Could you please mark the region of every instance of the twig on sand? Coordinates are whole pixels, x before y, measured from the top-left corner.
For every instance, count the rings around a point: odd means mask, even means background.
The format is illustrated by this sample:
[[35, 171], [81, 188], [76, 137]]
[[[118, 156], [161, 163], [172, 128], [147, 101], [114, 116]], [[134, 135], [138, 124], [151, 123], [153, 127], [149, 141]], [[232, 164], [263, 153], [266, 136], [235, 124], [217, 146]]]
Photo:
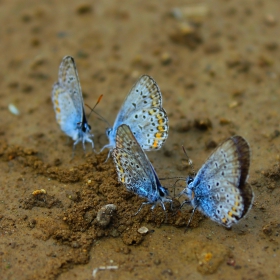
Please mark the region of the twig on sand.
[[94, 269], [92, 274], [93, 278], [95, 278], [98, 271], [103, 270], [115, 270], [119, 268], [118, 266], [101, 266], [99, 267], [98, 267]]

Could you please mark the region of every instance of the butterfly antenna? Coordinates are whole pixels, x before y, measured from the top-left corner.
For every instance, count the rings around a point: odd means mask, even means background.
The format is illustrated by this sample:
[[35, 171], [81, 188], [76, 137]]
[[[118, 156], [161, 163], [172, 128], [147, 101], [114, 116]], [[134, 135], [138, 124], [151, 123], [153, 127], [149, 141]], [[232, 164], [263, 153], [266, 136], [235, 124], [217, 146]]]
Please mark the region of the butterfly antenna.
[[87, 106], [91, 111], [88, 117], [88, 119], [93, 111], [96, 115], [98, 115], [101, 120], [107, 123], [110, 128], [110, 125], [107, 120], [94, 110], [97, 105], [99, 104], [103, 97], [103, 94], [101, 94], [98, 99], [96, 103], [92, 109], [88, 104], [85, 104], [85, 106]]
[[174, 177], [169, 177], [163, 178], [159, 178], [160, 182], [162, 180], [177, 179], [179, 179], [177, 181], [181, 180], [185, 180], [185, 177], [182, 177], [176, 176]]
[[191, 172], [194, 177], [196, 174], [195, 170], [194, 169], [192, 160], [190, 159], [186, 151], [184, 146], [182, 144], [182, 148], [187, 158], [189, 166], [191, 167]]
[[174, 196], [172, 197], [175, 198], [176, 197], [175, 192], [175, 188], [178, 181], [184, 180], [185, 182], [186, 178], [178, 178], [174, 183], [172, 187]]

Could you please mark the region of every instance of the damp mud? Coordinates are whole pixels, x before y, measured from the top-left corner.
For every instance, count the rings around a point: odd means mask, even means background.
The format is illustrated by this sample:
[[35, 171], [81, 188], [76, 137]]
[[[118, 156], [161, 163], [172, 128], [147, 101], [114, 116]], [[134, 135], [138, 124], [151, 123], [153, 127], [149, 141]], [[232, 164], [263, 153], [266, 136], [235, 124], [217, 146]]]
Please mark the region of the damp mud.
[[[54, 2], [38, 1], [2, 1], [0, 15], [1, 28], [0, 111], [0, 267], [1, 279], [244, 279], [280, 279], [280, 215], [280, 112], [280, 38], [279, 5], [277, 1], [237, 1], [211, 0], [197, 4], [193, 1], [123, 1], [121, 5], [118, 1], [71, 1]], [[103, 93], [103, 98], [96, 108], [97, 112], [112, 125], [125, 97], [137, 79], [144, 74], [152, 76], [160, 87], [163, 97], [163, 106], [169, 118], [169, 136], [161, 150], [147, 153], [163, 185], [175, 196], [186, 186], [184, 180], [174, 184], [177, 177], [187, 178], [193, 171], [182, 149], [184, 146], [197, 171], [217, 145], [232, 135], [241, 135], [249, 142], [251, 149], [251, 163], [248, 182], [252, 187], [255, 195], [253, 207], [246, 217], [230, 229], [220, 226], [197, 211], [189, 227], [185, 229], [193, 210], [188, 204], [179, 209], [182, 199], [173, 198], [172, 207], [166, 202], [166, 214], [159, 205], [152, 211], [148, 204], [136, 215], [138, 209], [145, 200], [128, 191], [119, 183], [112, 159], [107, 159], [108, 149], [99, 154], [92, 151], [89, 143], [84, 153], [81, 143], [76, 146], [74, 157], [72, 140], [65, 136], [56, 122], [51, 97], [52, 84], [57, 81], [59, 64], [66, 54], [75, 57], [85, 103], [92, 107]], [[105, 132], [108, 125], [92, 113], [88, 121], [92, 128], [94, 144], [97, 152], [108, 142]]]

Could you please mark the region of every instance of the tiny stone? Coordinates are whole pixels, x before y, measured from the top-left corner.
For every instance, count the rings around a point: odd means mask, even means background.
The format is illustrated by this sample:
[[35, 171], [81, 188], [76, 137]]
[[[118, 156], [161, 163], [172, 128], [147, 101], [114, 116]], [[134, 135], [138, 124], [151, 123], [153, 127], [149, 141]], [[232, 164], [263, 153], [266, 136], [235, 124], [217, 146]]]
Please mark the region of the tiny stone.
[[270, 236], [272, 233], [272, 229], [270, 225], [267, 225], [262, 228], [263, 233]]
[[155, 259], [154, 262], [155, 265], [157, 265], [161, 264], [161, 260], [159, 259]]
[[84, 3], [86, 4], [81, 4], [76, 8], [76, 12], [81, 15], [86, 14], [92, 12], [92, 8], [90, 4], [88, 4]]
[[73, 248], [77, 248], [81, 247], [79, 243], [75, 241], [73, 243], [72, 241], [71, 247]]
[[229, 104], [229, 108], [234, 108], [238, 106], [239, 104], [239, 102], [235, 101], [234, 101]]
[[161, 57], [161, 61], [162, 65], [167, 65], [171, 63], [172, 61], [172, 59], [169, 53], [163, 53]]
[[220, 125], [226, 125], [230, 123], [230, 121], [229, 120], [225, 118], [221, 118], [219, 121]]
[[195, 127], [200, 130], [207, 130], [211, 128], [212, 128], [212, 124], [210, 120], [207, 118], [205, 119], [195, 119], [194, 123], [194, 127]]
[[206, 149], [208, 150], [209, 149], [213, 149], [217, 147], [217, 143], [213, 140], [208, 140], [210, 141], [207, 141], [205, 145], [206, 145]]
[[20, 113], [16, 106], [15, 105], [11, 103], [11, 104], [8, 105], [8, 108], [10, 112], [14, 115], [19, 115]]
[[113, 214], [117, 209], [117, 207], [113, 204], [109, 204], [100, 208], [100, 209], [97, 214], [96, 219], [96, 223], [102, 227], [105, 227], [110, 224], [111, 218]]
[[269, 14], [265, 16], [265, 22], [268, 26], [272, 26], [276, 25], [277, 22], [275, 17], [273, 15]]
[[165, 274], [171, 276], [173, 275], [173, 271], [170, 269], [165, 269], [167, 270], [163, 270], [162, 273], [163, 274]]
[[140, 227], [138, 230], [138, 233], [143, 234], [145, 234], [149, 231], [147, 227], [143, 226], [144, 227]]

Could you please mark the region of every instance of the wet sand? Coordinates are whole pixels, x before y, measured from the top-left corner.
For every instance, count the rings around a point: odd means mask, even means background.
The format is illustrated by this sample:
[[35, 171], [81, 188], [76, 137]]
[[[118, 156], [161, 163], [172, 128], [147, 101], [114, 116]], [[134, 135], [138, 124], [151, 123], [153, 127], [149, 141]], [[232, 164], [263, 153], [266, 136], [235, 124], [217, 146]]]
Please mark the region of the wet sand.
[[[279, 112], [280, 99], [279, 80], [279, 40], [280, 28], [278, 18], [280, 7], [277, 1], [233, 1], [211, 0], [199, 5], [189, 1], [124, 1], [82, 2], [72, 0], [55, 2], [25, 1], [2, 2], [0, 14], [1, 30], [1, 59], [0, 80], [1, 84], [0, 169], [1, 190], [0, 203], [0, 268], [2, 279], [93, 279], [93, 269], [109, 266], [115, 268], [97, 271], [95, 279], [280, 279], [279, 252], [280, 153]], [[157, 81], [163, 96], [163, 105], [169, 117], [169, 136], [161, 151], [147, 153], [160, 178], [180, 176], [187, 177], [191, 172], [181, 146], [184, 145], [197, 171], [220, 142], [233, 135], [241, 135], [250, 143], [252, 155], [249, 182], [253, 187], [255, 198], [252, 209], [242, 221], [228, 230], [197, 212], [189, 228], [184, 230], [193, 208], [186, 206], [175, 215], [168, 205], [167, 218], [159, 205], [153, 212], [146, 205], [138, 215], [134, 215], [144, 200], [129, 192], [118, 181], [112, 158], [105, 163], [108, 150], [98, 155], [91, 152], [88, 144], [86, 154], [79, 143], [72, 160], [72, 141], [67, 139], [57, 124], [50, 96], [53, 83], [57, 80], [59, 63], [65, 55], [72, 55], [76, 61], [85, 103], [93, 107], [100, 95], [104, 95], [96, 110], [112, 124], [129, 90], [141, 75], [148, 74]], [[97, 151], [108, 142], [105, 133], [107, 125], [92, 114], [89, 120], [94, 134], [94, 142]], [[97, 220], [98, 211], [107, 204], [114, 204], [117, 208], [106, 226]], [[162, 184], [171, 191], [175, 180], [161, 180]], [[19, 111], [19, 115], [13, 114], [7, 107], [13, 103]], [[186, 184], [181, 181], [174, 191], [179, 192]], [[149, 230], [145, 235], [137, 231], [143, 226]]]

